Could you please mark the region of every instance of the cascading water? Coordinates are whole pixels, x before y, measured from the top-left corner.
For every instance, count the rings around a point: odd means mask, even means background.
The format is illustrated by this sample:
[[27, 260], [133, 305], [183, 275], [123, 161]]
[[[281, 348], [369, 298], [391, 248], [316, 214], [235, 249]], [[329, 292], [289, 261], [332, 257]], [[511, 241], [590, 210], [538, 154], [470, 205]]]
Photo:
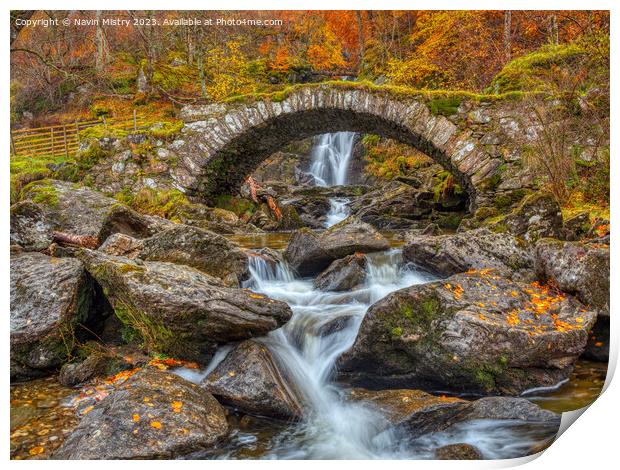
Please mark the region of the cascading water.
[[[337, 358], [353, 344], [360, 324], [368, 306], [394, 290], [429, 280], [425, 275], [402, 266], [401, 251], [392, 250], [388, 252], [369, 255], [367, 281], [358, 289], [348, 292], [324, 292], [314, 289], [312, 280], [296, 278], [283, 262], [276, 269], [260, 257], [252, 257], [250, 264], [251, 278], [246, 287], [289, 304], [294, 312], [292, 319], [283, 327], [271, 333], [263, 340], [296, 383], [297, 388], [302, 392], [309, 409], [308, 416], [288, 439], [283, 440], [270, 457], [279, 458], [370, 458], [387, 457], [395, 444], [386, 431], [387, 421], [379, 411], [363, 403], [348, 401], [344, 398], [343, 390], [330, 381]], [[304, 446], [299, 445], [299, 438], [304, 440]]]
[[350, 202], [350, 200], [345, 198], [330, 198], [330, 208], [326, 216], [325, 227], [328, 228], [340, 222], [350, 215], [350, 209], [348, 205]]
[[[316, 186], [328, 187], [347, 184], [348, 167], [352, 156], [355, 133], [351, 132], [338, 132], [325, 134], [319, 136], [312, 152], [312, 162], [309, 173], [313, 176]], [[344, 198], [330, 198], [330, 209], [327, 215], [325, 226], [329, 227], [345, 219], [349, 214], [349, 200]]]
[[[368, 255], [366, 282], [357, 289], [346, 292], [325, 292], [315, 289], [311, 279], [299, 279], [284, 261], [277, 261], [260, 253], [250, 257], [250, 278], [244, 286], [254, 291], [288, 303], [293, 311], [292, 319], [284, 326], [260, 339], [271, 351], [280, 367], [284, 368], [303, 396], [306, 412], [303, 420], [297, 423], [281, 424], [271, 423], [276, 434], [270, 434], [266, 444], [260, 431], [235, 431], [229, 438], [230, 444], [213, 456], [228, 458], [247, 455], [242, 450], [254, 447], [263, 438], [261, 457], [275, 459], [433, 459], [437, 447], [457, 443], [470, 443], [476, 446], [485, 458], [508, 458], [522, 456], [535, 446], [550, 440], [557, 430], [529, 426], [523, 422], [507, 420], [479, 420], [462, 423], [444, 432], [431, 434], [412, 440], [402, 431], [391, 429], [384, 413], [370, 403], [349, 400], [347, 389], [332, 381], [337, 358], [353, 344], [362, 320], [369, 306], [395, 290], [432, 280], [429, 276], [411, 266], [403, 265], [401, 250], [392, 250]], [[189, 379], [198, 382], [221, 361], [230, 349], [229, 345], [219, 350], [205, 372], [184, 374]]]
[[352, 153], [355, 134], [354, 132], [339, 132], [333, 133], [323, 134], [319, 136], [312, 152], [312, 162], [309, 173], [315, 178], [315, 185], [324, 187], [331, 186], [343, 185], [347, 183], [347, 171]]

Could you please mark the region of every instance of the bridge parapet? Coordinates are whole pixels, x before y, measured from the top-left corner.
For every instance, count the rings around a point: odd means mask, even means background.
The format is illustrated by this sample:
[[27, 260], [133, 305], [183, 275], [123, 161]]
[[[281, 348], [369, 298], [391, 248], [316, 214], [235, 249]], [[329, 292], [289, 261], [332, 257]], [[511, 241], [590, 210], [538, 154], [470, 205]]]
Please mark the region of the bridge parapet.
[[536, 138], [536, 129], [517, 95], [487, 98], [460, 92], [449, 93], [417, 92], [397, 87], [383, 87], [363, 85], [353, 82], [331, 82], [293, 87], [273, 94], [248, 96], [226, 103], [186, 106], [180, 114], [186, 123], [181, 137], [171, 144], [180, 158], [174, 175], [178, 185], [194, 196], [208, 200], [219, 194], [233, 193], [264, 159], [290, 142], [326, 132], [351, 131], [376, 134], [408, 144], [424, 152], [454, 174], [470, 195], [472, 209], [495, 197], [497, 193], [508, 192], [532, 186], [532, 178], [521, 163], [523, 141]]

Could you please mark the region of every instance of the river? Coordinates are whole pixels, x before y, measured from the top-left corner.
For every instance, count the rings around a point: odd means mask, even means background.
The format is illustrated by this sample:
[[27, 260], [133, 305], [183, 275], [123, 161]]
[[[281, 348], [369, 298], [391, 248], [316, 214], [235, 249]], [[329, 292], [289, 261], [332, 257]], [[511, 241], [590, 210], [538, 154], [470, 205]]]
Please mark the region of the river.
[[[389, 430], [388, 422], [383, 413], [369, 403], [349, 400], [349, 385], [337, 381], [335, 370], [338, 357], [353, 344], [360, 324], [369, 306], [395, 290], [433, 280], [432, 276], [402, 262], [400, 247], [402, 240], [398, 233], [386, 233], [393, 247], [387, 251], [368, 255], [366, 282], [360, 287], [348, 292], [324, 292], [314, 288], [312, 279], [300, 278], [283, 262], [273, 265], [260, 256], [250, 256], [250, 277], [244, 287], [289, 304], [293, 312], [291, 320], [284, 326], [261, 339], [271, 350], [280, 366], [285, 368], [301, 393], [308, 410], [303, 421], [288, 423], [240, 414], [232, 410], [229, 416], [233, 431], [228, 439], [214, 450], [190, 454], [189, 458], [338, 459], [431, 459], [436, 448], [453, 443], [468, 443], [476, 446], [487, 459], [517, 457], [541, 450], [551, 443], [557, 431], [544, 426], [497, 420], [476, 420], [452, 427], [449, 431], [412, 439]], [[11, 386], [11, 454], [13, 458], [32, 458], [32, 448], [44, 447], [46, 452], [35, 457], [46, 457], [78, 422], [67, 404], [77, 391], [59, 386], [54, 377]], [[581, 408], [592, 402], [599, 394], [605, 379], [606, 365], [580, 360], [570, 380], [556, 389], [535, 392], [526, 397], [544, 408], [559, 412]], [[322, 135], [317, 141], [310, 170], [318, 186], [345, 184], [354, 138], [353, 132]], [[266, 247], [282, 250], [288, 242], [291, 233], [268, 233], [229, 237], [247, 250], [259, 250]], [[198, 383], [231, 349], [225, 345], [203, 371], [179, 369], [175, 372]], [[326, 223], [327, 228], [348, 216], [348, 200], [332, 199]], [[342, 327], [329, 329], [325, 326], [340, 319]]]

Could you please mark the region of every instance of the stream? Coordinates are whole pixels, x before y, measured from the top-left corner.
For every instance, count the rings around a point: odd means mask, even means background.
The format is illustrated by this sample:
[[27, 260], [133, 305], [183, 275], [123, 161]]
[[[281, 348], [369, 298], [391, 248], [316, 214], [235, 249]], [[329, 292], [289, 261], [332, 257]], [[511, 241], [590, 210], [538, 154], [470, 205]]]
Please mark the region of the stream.
[[[387, 419], [379, 409], [367, 402], [350, 400], [348, 384], [336, 382], [335, 371], [337, 358], [353, 344], [362, 320], [369, 306], [396, 290], [434, 280], [431, 276], [403, 262], [400, 247], [403, 238], [397, 233], [384, 233], [393, 247], [387, 251], [368, 255], [366, 282], [360, 288], [344, 292], [325, 292], [314, 288], [312, 279], [298, 277], [283, 261], [272, 265], [260, 256], [250, 256], [250, 277], [243, 286], [256, 292], [287, 303], [294, 313], [288, 324], [261, 338], [301, 392], [308, 411], [303, 420], [296, 422], [284, 422], [229, 412], [232, 434], [216, 448], [186, 456], [201, 459], [235, 459], [252, 458], [275, 459], [432, 459], [436, 448], [449, 444], [468, 443], [477, 447], [486, 459], [518, 457], [542, 450], [554, 440], [557, 429], [546, 426], [503, 420], [473, 420], [451, 427], [448, 431], [427, 435], [414, 439], [390, 429]], [[80, 391], [59, 386], [55, 377], [11, 385], [11, 458], [47, 458], [77, 422], [74, 410], [66, 405]], [[600, 394], [608, 365], [580, 360], [570, 380], [553, 390], [533, 391], [525, 397], [545, 408], [558, 412], [581, 408], [592, 402]], [[343, 132], [320, 136], [314, 149], [310, 171], [319, 187], [345, 184], [355, 133]], [[243, 248], [256, 251], [265, 248], [282, 249], [288, 244], [290, 232], [228, 236]], [[221, 347], [209, 365], [201, 371], [178, 369], [173, 371], [197, 384], [224, 358], [232, 347], [228, 345]], [[348, 199], [332, 198], [325, 226], [330, 227], [349, 215]], [[46, 450], [39, 455], [31, 452], [40, 447]]]

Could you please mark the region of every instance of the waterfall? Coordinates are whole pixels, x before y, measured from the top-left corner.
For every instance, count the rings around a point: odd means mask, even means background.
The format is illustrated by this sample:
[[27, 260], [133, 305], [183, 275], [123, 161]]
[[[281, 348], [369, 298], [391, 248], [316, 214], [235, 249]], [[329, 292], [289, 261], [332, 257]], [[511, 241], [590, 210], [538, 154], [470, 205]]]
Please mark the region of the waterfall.
[[[309, 173], [313, 176], [316, 186], [326, 187], [343, 185], [347, 184], [348, 169], [353, 150], [355, 132], [338, 132], [319, 135], [312, 152], [312, 162]], [[344, 198], [330, 198], [330, 209], [327, 215], [325, 226], [327, 228], [345, 219], [350, 213], [348, 205], [350, 201]]]
[[340, 222], [350, 215], [350, 211], [349, 204], [351, 200], [344, 198], [330, 198], [330, 208], [326, 216], [325, 227], [328, 228]]
[[339, 132], [333, 133], [323, 134], [319, 136], [312, 152], [312, 162], [309, 173], [313, 176], [316, 185], [325, 187], [339, 185], [345, 185], [347, 182], [347, 171], [352, 153], [355, 134], [354, 132]]
[[[293, 310], [293, 317], [285, 326], [272, 332], [263, 340], [294, 381], [309, 407], [308, 415], [299, 426], [297, 432], [305, 444], [283, 442], [270, 456], [276, 458], [387, 458], [396, 443], [391, 433], [381, 432], [387, 428], [387, 420], [380, 411], [367, 404], [346, 400], [343, 390], [332, 381], [335, 363], [338, 357], [353, 344], [360, 324], [369, 305], [388, 293], [407, 286], [428, 281], [426, 276], [402, 265], [400, 251], [392, 250], [384, 253], [368, 255], [367, 281], [356, 290], [345, 292], [324, 292], [313, 288], [312, 280], [296, 278], [285, 263], [276, 268], [260, 257], [252, 257], [250, 264], [251, 278], [244, 286], [273, 298], [287, 302]], [[341, 322], [339, 328], [326, 328], [337, 321]]]

